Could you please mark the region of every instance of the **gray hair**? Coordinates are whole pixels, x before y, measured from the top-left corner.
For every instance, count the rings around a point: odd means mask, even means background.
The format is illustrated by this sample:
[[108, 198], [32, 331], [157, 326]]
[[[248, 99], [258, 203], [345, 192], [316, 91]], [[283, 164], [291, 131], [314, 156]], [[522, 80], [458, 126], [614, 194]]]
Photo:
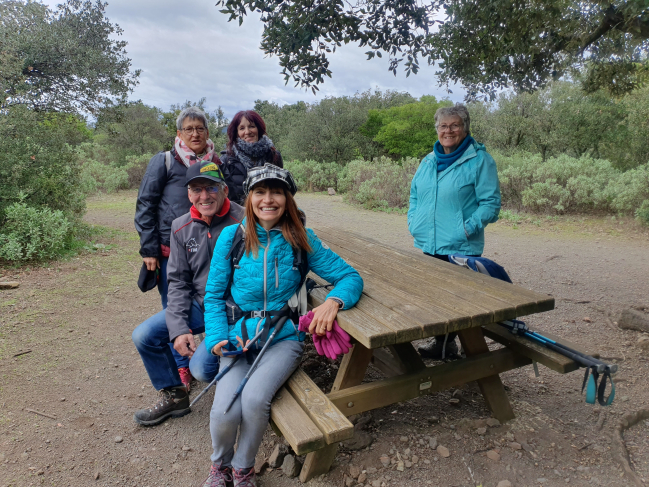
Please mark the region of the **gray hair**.
[[441, 118], [452, 116], [458, 116], [462, 119], [464, 130], [467, 134], [470, 133], [470, 119], [469, 112], [466, 106], [458, 102], [455, 106], [449, 107], [445, 107], [439, 108], [436, 112], [434, 116], [435, 126], [437, 127]]
[[204, 112], [200, 108], [196, 106], [192, 106], [181, 111], [176, 120], [177, 130], [182, 130], [185, 119], [188, 118], [191, 120], [198, 120], [202, 121], [205, 128], [208, 128], [208, 121], [206, 116]]

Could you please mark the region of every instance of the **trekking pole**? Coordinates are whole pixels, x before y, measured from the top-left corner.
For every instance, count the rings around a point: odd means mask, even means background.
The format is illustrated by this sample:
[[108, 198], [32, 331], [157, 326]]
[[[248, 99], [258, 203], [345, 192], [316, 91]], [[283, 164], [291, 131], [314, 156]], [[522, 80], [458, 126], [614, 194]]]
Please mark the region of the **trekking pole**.
[[[241, 354], [237, 354], [227, 367], [220, 371], [217, 375], [203, 390], [199, 395], [194, 398], [189, 407], [191, 408], [201, 397], [207, 393], [210, 388], [214, 385], [234, 366], [241, 356]], [[262, 332], [261, 330], [249, 343], [254, 343], [261, 336]]]
[[280, 318], [275, 326], [273, 331], [270, 335], [252, 364], [248, 372], [236, 390], [230, 402], [224, 411], [224, 415], [227, 413], [243, 390], [250, 377], [256, 368], [261, 358], [278, 332], [281, 330], [288, 317], [287, 315]]

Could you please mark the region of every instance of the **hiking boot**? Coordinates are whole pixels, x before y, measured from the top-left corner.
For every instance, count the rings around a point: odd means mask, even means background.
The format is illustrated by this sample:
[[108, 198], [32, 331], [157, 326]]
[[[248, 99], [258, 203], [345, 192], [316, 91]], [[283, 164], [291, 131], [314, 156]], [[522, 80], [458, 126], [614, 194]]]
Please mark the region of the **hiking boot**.
[[234, 483], [234, 487], [257, 487], [254, 467], [247, 469], [241, 469], [239, 470], [233, 469]]
[[454, 360], [462, 357], [455, 339], [457, 333], [449, 333], [446, 343], [446, 349], [443, 355], [444, 339], [444, 335], [429, 339], [427, 343], [418, 347], [418, 351], [423, 359], [424, 358], [438, 360]]
[[201, 485], [201, 487], [232, 487], [232, 469], [229, 467], [224, 467], [222, 468], [220, 463], [212, 463], [212, 467], [210, 469], [210, 473], [205, 480]]
[[191, 374], [190, 369], [187, 367], [182, 367], [177, 369], [182, 383], [185, 387], [188, 393], [190, 390], [190, 385], [193, 378]]
[[168, 389], [162, 389], [159, 393], [159, 398], [157, 402], [148, 408], [142, 409], [136, 412], [134, 416], [135, 423], [146, 426], [151, 426], [159, 424], [171, 417], [181, 417], [191, 412], [189, 405], [189, 395], [184, 387], [176, 387]]

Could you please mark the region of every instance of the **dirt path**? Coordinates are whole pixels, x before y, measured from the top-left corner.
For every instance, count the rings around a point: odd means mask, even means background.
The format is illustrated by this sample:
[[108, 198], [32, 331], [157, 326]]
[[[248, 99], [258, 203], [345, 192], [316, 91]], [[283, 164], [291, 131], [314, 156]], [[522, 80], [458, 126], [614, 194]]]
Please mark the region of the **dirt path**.
[[[649, 354], [636, 347], [638, 333], [619, 330], [613, 323], [620, 311], [633, 305], [649, 308], [649, 238], [631, 222], [576, 218], [521, 223], [501, 222], [488, 227], [486, 256], [503, 264], [517, 284], [556, 296], [558, 309], [526, 320], [537, 328], [565, 336], [621, 364], [616, 403], [600, 416], [606, 419], [600, 432], [596, 427], [601, 408], [586, 405], [580, 393], [581, 374], [560, 376], [542, 367], [538, 379], [530, 367], [503, 374], [518, 419], [506, 425], [481, 429], [489, 415], [476, 387], [470, 386], [456, 393], [461, 399], [459, 408], [449, 404], [452, 390], [373, 412], [366, 429], [374, 441], [368, 449], [340, 452], [330, 475], [311, 484], [343, 486], [351, 465], [367, 470], [360, 480], [367, 486], [494, 486], [506, 479], [514, 486], [629, 485], [611, 459], [609, 433], [622, 414], [649, 406]], [[135, 193], [125, 192], [89, 201], [86, 221], [111, 228], [98, 242], [108, 247], [42, 268], [0, 271], [0, 277], [20, 280], [20, 289], [0, 292], [0, 486], [58, 485], [63, 486], [199, 486], [208, 469], [211, 447], [208, 429], [210, 401], [200, 402], [192, 414], [154, 428], [140, 428], [132, 422], [132, 412], [151, 403], [156, 395], [129, 337], [134, 327], [160, 308], [155, 293], [141, 294], [135, 284], [139, 268], [138, 241], [132, 225]], [[311, 225], [335, 225], [414, 253], [404, 216], [370, 212], [346, 205], [337, 197], [298, 195]], [[644, 421], [625, 435], [638, 474], [649, 482], [649, 425]], [[275, 470], [260, 477], [260, 485], [284, 487], [300, 484]], [[412, 466], [402, 472], [381, 466], [380, 455], [398, 455]], [[260, 455], [268, 454], [278, 439], [268, 431]], [[451, 456], [442, 459], [429, 445], [434, 441], [448, 448]], [[487, 458], [487, 450], [498, 450], [499, 460]], [[27, 408], [51, 415], [54, 419], [28, 412]]]

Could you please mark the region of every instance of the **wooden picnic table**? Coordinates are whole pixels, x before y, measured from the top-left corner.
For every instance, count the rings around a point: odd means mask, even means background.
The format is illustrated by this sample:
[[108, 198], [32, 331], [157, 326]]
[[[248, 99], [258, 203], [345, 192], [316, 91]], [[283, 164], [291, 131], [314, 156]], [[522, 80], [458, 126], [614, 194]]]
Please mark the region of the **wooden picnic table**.
[[[295, 449], [306, 445], [302, 451], [309, 451], [299, 479], [304, 481], [328, 471], [336, 453], [338, 442], [353, 435], [353, 429], [346, 417], [434, 392], [476, 381], [493, 416], [501, 421], [513, 420], [514, 414], [499, 374], [537, 361], [562, 373], [578, 369], [576, 364], [562, 356], [511, 334], [496, 322], [554, 309], [554, 298], [421, 254], [406, 253], [355, 234], [327, 227], [314, 228], [320, 239], [357, 270], [365, 281], [363, 295], [355, 307], [337, 314], [339, 325], [353, 337], [355, 345], [343, 358], [330, 393], [325, 396], [300, 369], [289, 381], [271, 412], [274, 425], [284, 434]], [[442, 335], [457, 331], [467, 358], [427, 368], [411, 342], [423, 338]], [[317, 425], [311, 433], [296, 417], [296, 404], [278, 406], [288, 397], [295, 398], [305, 412]], [[386, 374], [388, 378], [362, 384], [370, 362]], [[323, 302], [328, 292], [326, 288], [315, 288], [309, 297], [312, 307]], [[504, 344], [505, 348], [489, 351], [484, 335]], [[296, 438], [300, 433], [311, 439], [300, 444]], [[327, 284], [316, 276], [318, 284]], [[318, 428], [325, 433], [318, 437]]]

